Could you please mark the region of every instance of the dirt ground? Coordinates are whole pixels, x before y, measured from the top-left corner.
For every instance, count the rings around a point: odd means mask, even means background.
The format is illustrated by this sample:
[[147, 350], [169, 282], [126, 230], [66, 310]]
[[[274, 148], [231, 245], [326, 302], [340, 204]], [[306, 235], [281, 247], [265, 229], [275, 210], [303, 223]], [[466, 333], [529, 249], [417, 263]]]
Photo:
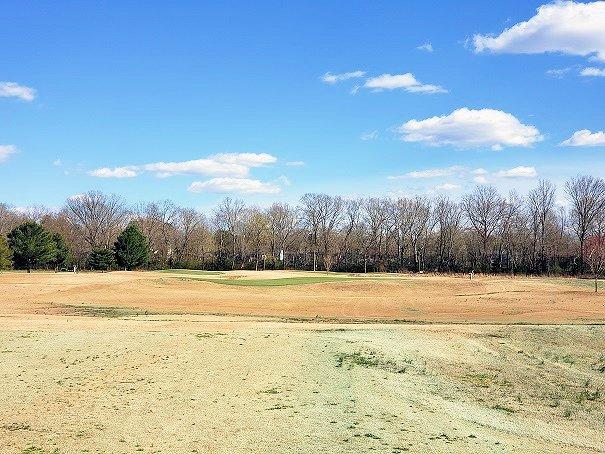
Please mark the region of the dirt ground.
[[[594, 293], [590, 282], [573, 279], [550, 279], [491, 277], [475, 277], [472, 281], [465, 276], [456, 277], [421, 275], [376, 275], [371, 278], [320, 274], [335, 278], [333, 282], [275, 287], [227, 285], [216, 282], [236, 279], [249, 280], [259, 279], [304, 278], [317, 274], [300, 272], [269, 271], [265, 272], [231, 272], [216, 276], [154, 272], [71, 273], [0, 273], [0, 289], [4, 303], [0, 313], [28, 311], [34, 313], [59, 313], [65, 305], [82, 307], [120, 307], [142, 312], [247, 315], [346, 321], [386, 321], [483, 323], [605, 323], [605, 292]], [[211, 276], [215, 282], [203, 281]]]
[[[197, 280], [182, 274], [150, 273], [68, 274], [40, 273], [3, 273], [0, 278], [0, 453], [232, 453], [263, 452], [294, 453], [349, 452], [605, 452], [605, 334], [603, 298], [576, 281], [488, 278], [467, 279], [430, 276], [405, 276], [393, 281], [389, 276], [283, 287], [235, 286]], [[259, 279], [256, 273], [228, 273], [220, 279]], [[264, 273], [261, 278], [283, 278], [291, 273]], [[440, 323], [394, 323], [402, 319]]]

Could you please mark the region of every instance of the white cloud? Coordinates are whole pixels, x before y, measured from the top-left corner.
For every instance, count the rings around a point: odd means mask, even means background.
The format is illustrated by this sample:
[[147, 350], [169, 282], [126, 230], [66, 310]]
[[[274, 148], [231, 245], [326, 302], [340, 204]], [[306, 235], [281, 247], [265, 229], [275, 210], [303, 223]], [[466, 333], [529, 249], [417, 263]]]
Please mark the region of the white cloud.
[[213, 178], [203, 182], [197, 181], [192, 183], [188, 189], [191, 192], [205, 192], [228, 193], [253, 194], [278, 194], [281, 190], [277, 185], [257, 180], [242, 178], [221, 177], [223, 178]]
[[288, 161], [287, 163], [286, 161], [286, 166], [293, 167], [303, 167], [305, 166], [305, 162], [303, 161]]
[[580, 75], [586, 77], [605, 77], [605, 69], [601, 68], [591, 67], [585, 67], [587, 68], [583, 68], [580, 72]]
[[418, 93], [434, 94], [435, 93], [447, 93], [447, 90], [440, 86], [428, 84], [424, 84], [418, 81], [412, 73], [406, 73], [404, 74], [397, 74], [393, 75], [389, 74], [382, 74], [382, 75], [370, 78], [365, 82], [364, 87], [377, 91], [386, 90], [403, 89], [409, 92]]
[[367, 132], [362, 134], [360, 138], [364, 141], [374, 140], [377, 139], [379, 134], [377, 130], [375, 130], [373, 131]]
[[443, 183], [445, 184], [437, 185], [434, 189], [448, 191], [453, 191], [459, 189], [460, 189], [461, 186], [457, 184], [449, 183]]
[[500, 178], [535, 178], [537, 175], [536, 168], [529, 166], [520, 166], [506, 170], [502, 170], [496, 173], [495, 175]]
[[594, 133], [587, 129], [585, 129], [574, 132], [572, 136], [564, 141], [559, 145], [563, 146], [605, 146], [605, 131], [600, 131], [594, 132]]
[[21, 99], [25, 101], [31, 101], [35, 99], [36, 91], [32, 88], [20, 85], [14, 82], [0, 82], [0, 97], [15, 97]]
[[473, 181], [478, 184], [487, 184], [488, 180], [487, 180], [486, 176], [482, 175], [478, 175], [473, 178]]
[[145, 171], [153, 173], [159, 177], [167, 177], [179, 174], [192, 174], [214, 176], [221, 176], [244, 177], [248, 175], [250, 168], [260, 167], [277, 162], [277, 158], [267, 153], [223, 153], [210, 156], [206, 158], [194, 160], [173, 162], [158, 162], [140, 165], [125, 166], [112, 169], [105, 167], [88, 173], [93, 176], [122, 178], [127, 177], [133, 177]]
[[361, 78], [365, 76], [365, 71], [361, 71], [357, 71], [349, 72], [338, 74], [333, 74], [329, 72], [325, 73], [321, 78], [322, 81], [328, 84], [333, 84], [350, 79]]
[[421, 45], [416, 48], [418, 50], [426, 51], [427, 52], [432, 53], [434, 50], [431, 43], [429, 42], [428, 42]]
[[479, 35], [474, 35], [473, 40], [475, 52], [534, 54], [549, 52], [559, 52], [564, 54], [585, 56], [592, 55], [598, 60], [605, 61], [605, 2], [601, 1], [586, 3], [578, 3], [571, 1], [557, 1], [557, 2], [540, 6], [537, 10], [537, 14], [528, 20], [516, 24], [505, 30], [499, 36]]
[[137, 172], [133, 168], [127, 167], [118, 167], [114, 168], [104, 167], [89, 172], [87, 173], [91, 176], [102, 178], [131, 178], [137, 176]]
[[62, 164], [62, 163], [61, 159], [56, 159], [53, 161], [53, 165], [56, 166], [61, 166]]
[[503, 147], [519, 146], [528, 147], [543, 139], [538, 129], [530, 125], [524, 125], [513, 115], [499, 110], [489, 109], [474, 110], [466, 108], [459, 108], [448, 115], [437, 116], [422, 120], [411, 120], [405, 123], [396, 130], [402, 135], [402, 140], [409, 142], [421, 142], [433, 146], [452, 145], [461, 148], [490, 147], [494, 150], [499, 150]]
[[18, 153], [18, 149], [13, 145], [0, 145], [0, 162], [3, 162], [9, 159], [11, 155]]

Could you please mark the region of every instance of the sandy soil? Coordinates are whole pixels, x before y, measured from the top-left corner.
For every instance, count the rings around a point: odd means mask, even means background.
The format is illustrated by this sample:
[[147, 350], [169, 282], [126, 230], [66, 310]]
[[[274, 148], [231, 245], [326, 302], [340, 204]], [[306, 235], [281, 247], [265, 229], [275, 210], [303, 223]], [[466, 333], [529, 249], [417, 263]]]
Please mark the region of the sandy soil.
[[[605, 323], [605, 292], [595, 294], [588, 285], [584, 286], [571, 279], [547, 279], [476, 277], [472, 280], [462, 277], [404, 275], [394, 279], [380, 275], [373, 279], [358, 278], [348, 281], [278, 287], [233, 286], [203, 281], [187, 275], [146, 272], [114, 272], [103, 273], [8, 273], [0, 274], [0, 286], [3, 302], [0, 313], [29, 311], [33, 313], [58, 313], [62, 305], [124, 307], [142, 311], [180, 313], [258, 315], [290, 318], [383, 321], [502, 323]], [[276, 272], [234, 272], [225, 274], [222, 278], [261, 279], [308, 276], [314, 273]]]
[[[586, 323], [590, 320], [601, 320], [603, 300], [572, 282], [480, 278], [470, 283], [463, 279], [426, 276], [392, 280], [342, 282], [286, 287], [234, 287], [151, 273], [67, 274], [0, 274], [0, 453], [196, 453], [447, 452], [605, 452], [605, 326]], [[461, 322], [476, 315], [479, 321], [580, 321], [581, 325], [427, 324], [364, 323], [362, 319], [398, 319], [404, 313], [410, 318]], [[324, 318], [355, 319], [356, 323], [295, 322], [292, 317], [305, 317], [317, 312]], [[203, 312], [231, 312], [238, 315], [207, 315]], [[246, 312], [287, 318], [242, 315]], [[255, 279], [254, 272], [240, 279]]]
[[605, 386], [605, 328], [584, 326], [390, 325], [335, 325], [315, 323], [286, 323], [256, 319], [203, 316], [141, 316], [123, 319], [73, 316], [31, 315], [1, 325], [0, 453], [42, 452], [167, 452], [384, 452], [591, 452], [605, 450], [602, 390]]

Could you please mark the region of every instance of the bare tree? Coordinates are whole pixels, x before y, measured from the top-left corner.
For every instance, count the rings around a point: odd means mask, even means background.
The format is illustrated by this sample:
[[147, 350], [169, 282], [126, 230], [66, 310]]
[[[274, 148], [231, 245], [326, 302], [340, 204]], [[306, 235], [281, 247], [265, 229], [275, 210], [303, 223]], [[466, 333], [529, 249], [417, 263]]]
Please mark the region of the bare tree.
[[[268, 208], [267, 213], [269, 234], [270, 248], [273, 260], [279, 255], [280, 250], [287, 254], [287, 247], [298, 222], [297, 210], [286, 203], [274, 203]], [[283, 264], [285, 268], [285, 254]]]
[[269, 232], [269, 222], [266, 214], [258, 208], [253, 208], [249, 210], [244, 229], [248, 241], [254, 256], [255, 264], [255, 270], [259, 271], [259, 263], [261, 256], [263, 245], [266, 244]]
[[343, 257], [346, 261], [351, 253], [352, 246], [355, 234], [360, 226], [361, 211], [362, 201], [359, 199], [349, 199], [344, 202], [343, 222], [341, 234], [341, 240], [339, 248], [340, 252], [339, 257], [339, 264]]
[[191, 252], [191, 247], [194, 239], [199, 228], [204, 225], [205, 221], [204, 215], [191, 208], [176, 208], [174, 215], [174, 221], [176, 229], [176, 234], [174, 237], [174, 248], [168, 253], [174, 255], [173, 262], [180, 265], [186, 264], [189, 259], [193, 258]]
[[[365, 200], [362, 205], [364, 221], [366, 226], [367, 233], [366, 250], [365, 256], [371, 255], [372, 261], [379, 270], [381, 269], [381, 262], [385, 236], [386, 224], [388, 217], [388, 205], [386, 201], [379, 198], [372, 197]], [[367, 265], [364, 259], [364, 271], [367, 271]]]
[[320, 225], [320, 218], [319, 199], [322, 195], [310, 193], [307, 193], [302, 196], [300, 201], [301, 205], [302, 219], [304, 226], [309, 230], [308, 240], [312, 249], [313, 259], [313, 271], [317, 271], [318, 234]]
[[580, 261], [580, 271], [582, 271], [584, 266], [584, 254], [585, 250], [584, 245], [587, 236], [593, 226], [598, 214], [605, 209], [605, 182], [603, 179], [590, 176], [579, 176], [567, 182], [566, 187], [566, 191], [572, 206], [571, 215], [572, 227], [579, 241]]
[[433, 213], [437, 228], [437, 257], [438, 255], [437, 269], [440, 271], [450, 271], [454, 254], [454, 245], [457, 237], [459, 236], [461, 228], [461, 210], [459, 205], [444, 197], [441, 197], [437, 199]]
[[534, 266], [537, 271], [546, 271], [548, 266], [546, 254], [546, 236], [549, 219], [553, 212], [554, 206], [555, 186], [547, 180], [540, 180], [537, 187], [529, 192], [528, 199], [529, 212], [532, 226], [533, 242], [533, 256]]
[[6, 236], [13, 228], [17, 226], [20, 221], [20, 217], [7, 205], [3, 203], [0, 203], [0, 235]]
[[154, 262], [161, 266], [166, 266], [169, 260], [169, 256], [172, 252], [171, 248], [176, 232], [174, 223], [177, 210], [175, 206], [171, 201], [166, 200], [158, 203], [154, 202], [141, 205], [134, 210], [134, 221], [139, 227], [144, 235], [148, 238], [150, 251]]
[[108, 248], [113, 242], [121, 229], [126, 224], [128, 215], [123, 202], [118, 196], [112, 195], [106, 195], [97, 191], [92, 191], [85, 194], [69, 198], [66, 203], [68, 215], [72, 223], [80, 232], [89, 250], [98, 247], [103, 247]]
[[215, 224], [223, 226], [230, 233], [232, 244], [232, 269], [235, 269], [235, 265], [237, 252], [238, 238], [239, 235], [242, 231], [243, 221], [243, 217], [245, 210], [245, 206], [242, 200], [228, 198], [227, 196], [218, 206], [214, 213]]
[[418, 272], [423, 271], [425, 246], [428, 238], [429, 231], [432, 227], [431, 220], [431, 204], [429, 200], [421, 197], [417, 197], [411, 201], [409, 205], [410, 223], [410, 227], [408, 231], [410, 244], [413, 254], [414, 270]]
[[595, 292], [598, 292], [598, 277], [605, 269], [605, 234], [600, 232], [586, 238], [584, 245], [585, 248], [584, 255], [589, 265], [594, 277]]
[[491, 261], [489, 257], [489, 250], [490, 242], [499, 225], [504, 207], [503, 200], [494, 187], [490, 186], [477, 186], [474, 191], [463, 198], [462, 207], [472, 227], [478, 235], [481, 243], [481, 255], [484, 267], [487, 269], [491, 269]]
[[336, 234], [342, 214], [343, 201], [341, 197], [332, 197], [321, 193], [317, 199], [319, 212], [319, 240], [322, 248], [324, 265], [326, 271], [331, 271], [333, 262], [332, 257], [334, 252], [333, 249], [336, 243]]

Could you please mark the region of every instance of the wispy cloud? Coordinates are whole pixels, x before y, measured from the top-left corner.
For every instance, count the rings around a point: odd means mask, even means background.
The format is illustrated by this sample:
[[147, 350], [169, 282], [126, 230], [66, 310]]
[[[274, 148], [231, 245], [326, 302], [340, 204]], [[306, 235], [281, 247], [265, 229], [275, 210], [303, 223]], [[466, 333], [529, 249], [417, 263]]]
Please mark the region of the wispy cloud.
[[13, 145], [0, 145], [0, 162], [3, 162], [7, 160], [13, 155], [17, 153], [18, 153], [18, 149]]
[[288, 161], [287, 163], [286, 161], [286, 166], [293, 167], [303, 167], [305, 166], [305, 162], [303, 161]]
[[104, 167], [88, 172], [89, 175], [100, 178], [130, 178], [135, 177], [139, 174], [133, 168], [125, 167], [118, 167], [114, 168]]
[[385, 74], [367, 79], [363, 87], [377, 91], [388, 90], [403, 89], [409, 92], [416, 93], [432, 94], [439, 93], [447, 93], [448, 91], [441, 86], [429, 84], [424, 84], [417, 80], [413, 74], [408, 72], [404, 74]]
[[586, 56], [593, 55], [595, 60], [605, 61], [605, 2], [601, 1], [586, 3], [579, 3], [572, 1], [558, 1], [538, 7], [536, 15], [526, 21], [520, 22], [505, 30], [497, 36], [475, 34], [472, 40], [476, 52], [531, 54], [554, 52], [572, 55]]
[[393, 180], [425, 180], [446, 179], [451, 180], [435, 186], [433, 188], [439, 190], [454, 190], [460, 188], [462, 184], [451, 182], [452, 178], [465, 183], [471, 182], [479, 184], [485, 184], [496, 179], [523, 178], [534, 178], [538, 175], [536, 169], [532, 166], [518, 166], [510, 169], [506, 169], [490, 172], [483, 168], [470, 168], [465, 166], [455, 165], [450, 167], [438, 168], [432, 168], [412, 171], [401, 175], [389, 176], [386, 179]]
[[495, 175], [500, 178], [534, 178], [537, 176], [537, 172], [535, 168], [531, 166], [519, 166], [514, 168], [498, 171]]
[[396, 179], [404, 179], [408, 178], [413, 179], [423, 179], [438, 178], [455, 175], [455, 174], [462, 173], [468, 170], [464, 167], [460, 166], [452, 166], [445, 168], [435, 168], [420, 170], [413, 171], [406, 173], [402, 175], [388, 176], [387, 179], [395, 180]]
[[419, 50], [431, 53], [434, 51], [432, 44], [429, 42], [427, 42], [417, 47], [416, 49]]
[[0, 82], [0, 97], [13, 97], [18, 98], [25, 101], [34, 101], [36, 94], [36, 90], [32, 88], [20, 85], [14, 82]]
[[563, 146], [584, 147], [599, 146], [605, 146], [605, 132], [603, 131], [592, 132], [588, 129], [585, 129], [574, 132], [572, 136], [564, 141], [559, 145]]
[[275, 163], [278, 158], [266, 153], [223, 153], [210, 156], [206, 158], [186, 161], [166, 162], [158, 162], [139, 165], [134, 165], [112, 168], [105, 167], [91, 171], [89, 175], [98, 177], [111, 178], [120, 178], [133, 177], [145, 172], [150, 172], [159, 177], [167, 177], [179, 174], [192, 174], [214, 176], [246, 177], [249, 173], [250, 169]]
[[536, 127], [523, 124], [513, 115], [499, 110], [489, 109], [474, 110], [465, 107], [458, 109], [447, 115], [433, 117], [422, 120], [409, 120], [396, 130], [401, 134], [401, 140], [408, 142], [419, 142], [434, 146], [452, 145], [461, 148], [490, 147], [494, 150], [515, 146], [528, 147], [544, 139]]
[[215, 178], [205, 181], [198, 181], [194, 182], [189, 186], [188, 191], [197, 193], [202, 192], [227, 193], [250, 194], [276, 194], [280, 192], [281, 188], [275, 184], [253, 179], [239, 178], [223, 177], [221, 178]]
[[365, 76], [365, 71], [357, 71], [347, 72], [338, 74], [334, 74], [327, 71], [322, 77], [321, 75], [321, 80], [325, 83], [329, 84], [333, 84], [344, 81], [352, 79], [361, 78]]
[[550, 69], [546, 71], [546, 75], [551, 77], [558, 78], [562, 78], [571, 71], [572, 67], [565, 67], [567, 68], [551, 69]]
[[377, 130], [373, 130], [375, 131], [366, 132], [362, 134], [360, 138], [364, 141], [368, 141], [377, 139], [379, 134]]

